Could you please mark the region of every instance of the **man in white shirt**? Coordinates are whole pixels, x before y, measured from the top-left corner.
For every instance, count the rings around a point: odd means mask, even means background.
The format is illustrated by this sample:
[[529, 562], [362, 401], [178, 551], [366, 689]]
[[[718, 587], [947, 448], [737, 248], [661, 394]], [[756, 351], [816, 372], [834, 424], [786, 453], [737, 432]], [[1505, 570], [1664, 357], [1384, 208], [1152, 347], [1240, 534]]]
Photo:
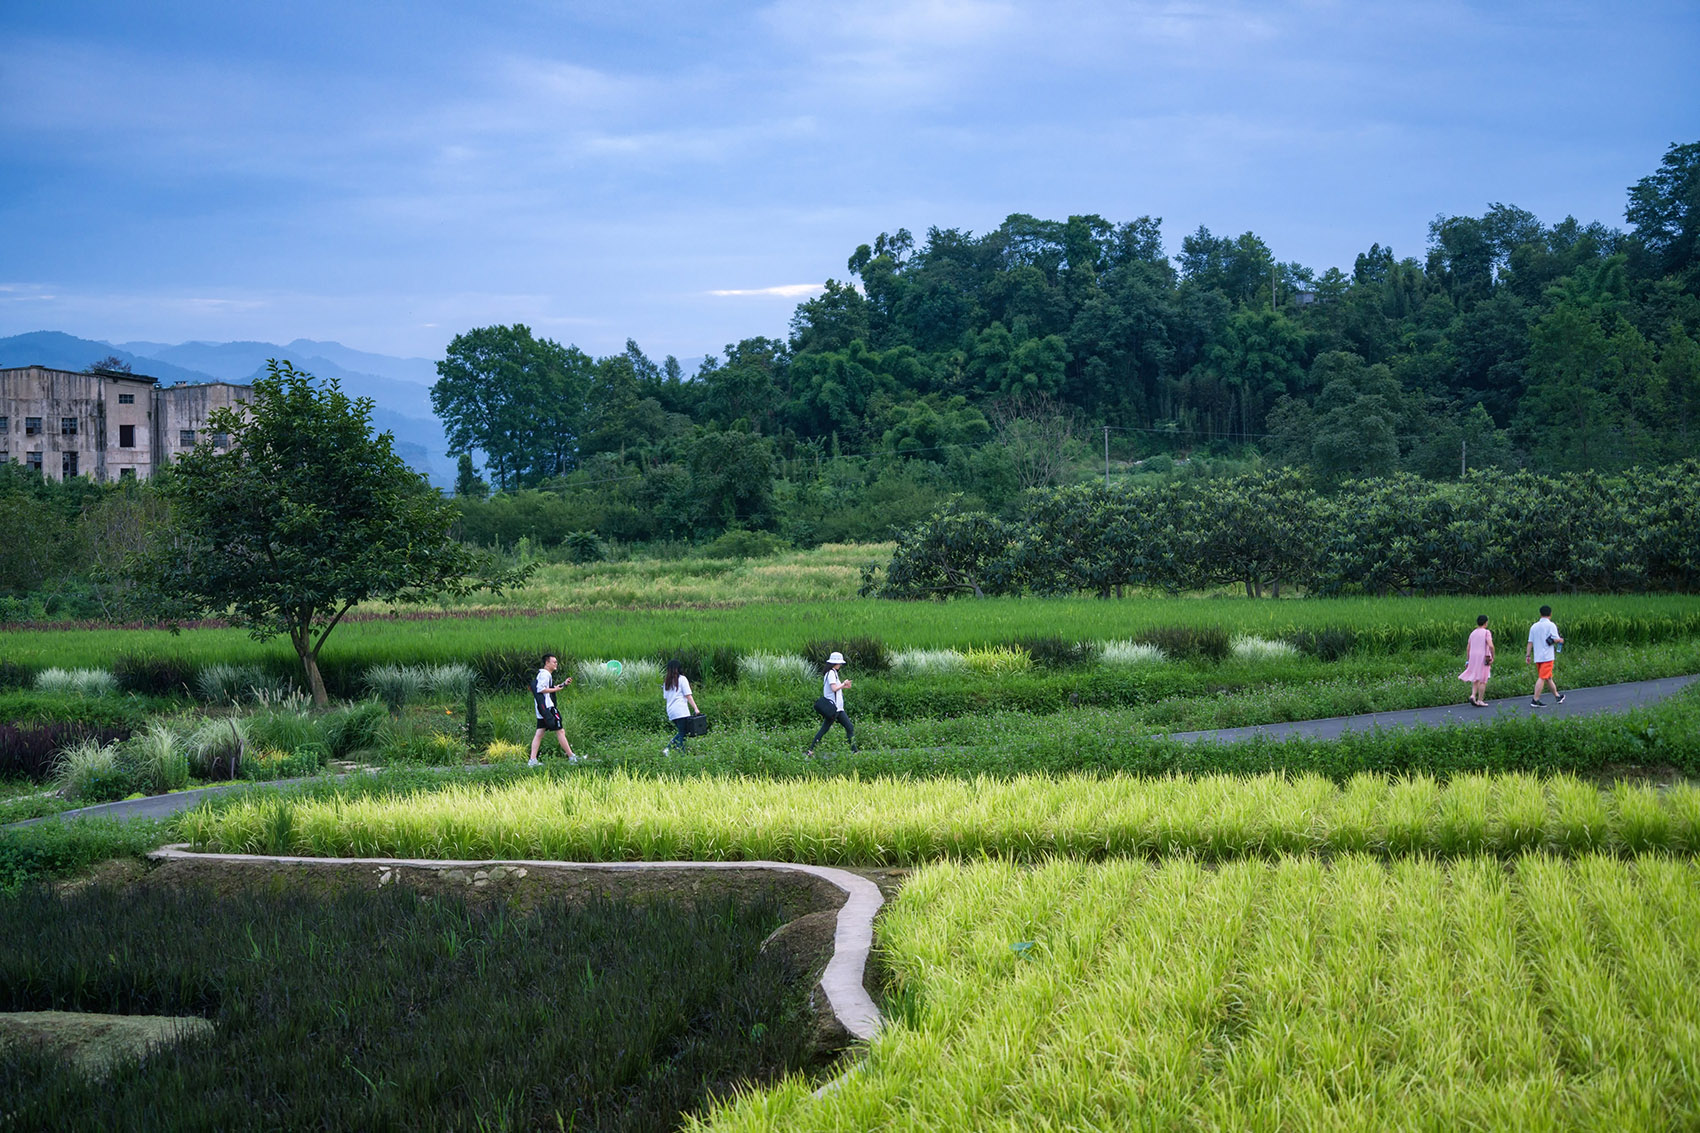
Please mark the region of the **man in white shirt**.
[[1551, 619], [1551, 607], [1543, 604], [1540, 608], [1540, 618], [1530, 628], [1526, 650], [1526, 663], [1534, 663], [1537, 667], [1537, 676], [1531, 700], [1531, 706], [1545, 707], [1541, 697], [1544, 685], [1550, 686], [1555, 695], [1556, 702], [1562, 704], [1566, 696], [1559, 691], [1552, 677], [1557, 648], [1564, 640]]
[[559, 665], [558, 657], [552, 654], [546, 656], [534, 680], [534, 704], [537, 727], [531, 746], [529, 766], [538, 766], [540, 762], [538, 757], [541, 740], [546, 731], [553, 731], [570, 762], [576, 762], [578, 757], [574, 754], [565, 736], [561, 718], [553, 696], [571, 683], [572, 677], [565, 678], [558, 684], [552, 684], [553, 676]]

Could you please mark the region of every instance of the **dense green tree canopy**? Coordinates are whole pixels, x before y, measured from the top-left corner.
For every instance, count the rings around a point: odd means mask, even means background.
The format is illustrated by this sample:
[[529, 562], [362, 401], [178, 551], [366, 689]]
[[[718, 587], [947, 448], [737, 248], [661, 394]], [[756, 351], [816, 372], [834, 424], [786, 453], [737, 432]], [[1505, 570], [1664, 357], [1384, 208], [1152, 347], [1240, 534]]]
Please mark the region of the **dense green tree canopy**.
[[227, 613], [259, 640], [286, 634], [296, 651], [316, 705], [327, 703], [317, 658], [332, 630], [356, 603], [378, 600], [403, 600], [512, 582], [514, 574], [486, 571], [481, 557], [450, 536], [457, 513], [394, 453], [390, 434], [372, 432], [370, 400], [346, 398], [335, 380], [323, 384], [275, 360], [255, 383], [245, 410], [216, 410], [208, 428], [229, 435], [227, 449], [201, 444], [182, 458], [158, 484], [173, 513], [167, 537], [152, 546], [137, 565], [158, 612], [174, 619]]

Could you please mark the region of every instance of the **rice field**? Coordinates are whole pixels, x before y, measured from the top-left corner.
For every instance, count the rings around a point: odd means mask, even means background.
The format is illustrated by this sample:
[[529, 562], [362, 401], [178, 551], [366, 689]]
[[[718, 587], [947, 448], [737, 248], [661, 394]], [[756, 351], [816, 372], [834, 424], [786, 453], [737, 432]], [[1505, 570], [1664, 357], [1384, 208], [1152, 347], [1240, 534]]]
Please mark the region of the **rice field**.
[[746, 1094], [688, 1127], [725, 1133], [783, 1130], [903, 1129], [908, 1130], [1675, 1130], [1700, 1126], [1700, 934], [1700, 867], [1692, 860], [1599, 857], [1382, 861], [1351, 854], [1337, 859], [1242, 860], [1211, 868], [1194, 860], [938, 864], [915, 873], [880, 922], [894, 1016], [838, 1088], [815, 1097], [802, 1079]]
[[[672, 559], [648, 558], [592, 563], [538, 563], [524, 585], [501, 595], [475, 594], [457, 598], [446, 595], [419, 608], [438, 610], [593, 610], [739, 604], [753, 600], [790, 602], [855, 598], [864, 564], [889, 562], [895, 543], [833, 544], [756, 559], [721, 559], [694, 555]], [[367, 612], [388, 610], [384, 605], [359, 608]]]
[[[551, 649], [567, 660], [656, 657], [689, 645], [728, 647], [740, 653], [796, 654], [810, 641], [873, 636], [893, 650], [969, 650], [1007, 645], [1024, 638], [1053, 637], [1085, 641], [1125, 640], [1164, 626], [1227, 627], [1237, 634], [1272, 640], [1309, 630], [1350, 629], [1361, 652], [1443, 647], [1461, 651], [1478, 614], [1489, 614], [1502, 653], [1520, 653], [1521, 638], [1541, 602], [1553, 604], [1572, 653], [1600, 645], [1666, 641], [1700, 636], [1700, 599], [1691, 596], [1589, 595], [1568, 598], [1534, 594], [1527, 597], [1286, 599], [1136, 597], [1112, 600], [1087, 598], [962, 600], [947, 602], [902, 602], [849, 598], [787, 602], [759, 600], [722, 608], [620, 609], [410, 617], [379, 617], [340, 624], [320, 660], [326, 665], [418, 665], [470, 660], [494, 648]], [[239, 628], [190, 628], [175, 636], [163, 629], [56, 628], [0, 630], [0, 656], [29, 669], [109, 666], [119, 654], [178, 657], [193, 665], [268, 663], [288, 672], [298, 667], [286, 642], [258, 643]]]
[[461, 859], [650, 860], [779, 860], [832, 866], [888, 866], [991, 857], [1035, 863], [1061, 857], [1088, 860], [1184, 855], [1207, 861], [1317, 854], [1405, 857], [1515, 856], [1536, 851], [1570, 854], [1700, 853], [1700, 786], [1682, 783], [1665, 789], [1622, 782], [1606, 790], [1570, 776], [1463, 775], [1447, 780], [1360, 775], [1339, 786], [1321, 776], [1209, 776], [1158, 778], [1023, 775], [1003, 778], [905, 779], [633, 776], [618, 770], [606, 774], [543, 778], [496, 786], [453, 786], [422, 796], [245, 799], [191, 812], [181, 819], [181, 835], [198, 848], [225, 852]]

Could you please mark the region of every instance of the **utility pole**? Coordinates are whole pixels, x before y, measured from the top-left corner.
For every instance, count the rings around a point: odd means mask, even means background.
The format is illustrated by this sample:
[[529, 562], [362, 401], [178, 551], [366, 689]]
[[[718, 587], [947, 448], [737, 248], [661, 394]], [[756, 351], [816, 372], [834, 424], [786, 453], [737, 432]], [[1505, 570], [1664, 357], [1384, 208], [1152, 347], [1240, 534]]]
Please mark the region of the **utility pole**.
[[1109, 439], [1110, 431], [1110, 426], [1103, 426], [1104, 444], [1105, 472], [1105, 485], [1107, 492], [1110, 487]]

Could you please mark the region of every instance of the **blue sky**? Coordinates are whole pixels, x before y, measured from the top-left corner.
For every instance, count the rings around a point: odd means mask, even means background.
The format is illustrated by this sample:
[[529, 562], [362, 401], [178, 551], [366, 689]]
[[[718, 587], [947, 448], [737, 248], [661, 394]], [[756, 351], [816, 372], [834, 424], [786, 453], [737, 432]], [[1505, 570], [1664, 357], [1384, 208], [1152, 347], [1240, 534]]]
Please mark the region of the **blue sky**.
[[653, 356], [695, 357], [752, 334], [783, 336], [795, 302], [883, 229], [994, 228], [1007, 214], [1159, 216], [1170, 252], [1200, 223], [1223, 235], [1255, 230], [1281, 259], [1342, 268], [1373, 241], [1420, 257], [1430, 219], [1506, 202], [1553, 222], [1568, 214], [1621, 226], [1626, 186], [1655, 169], [1669, 143], [1700, 140], [1700, 7], [1693, 3], [1158, 3], [782, 0], [744, 4], [623, 2], [155, 4], [16, 1], [0, 6], [0, 233], [0, 336], [43, 328], [112, 341], [332, 339], [382, 353], [437, 357], [457, 331], [511, 321], [601, 355], [634, 338]]

